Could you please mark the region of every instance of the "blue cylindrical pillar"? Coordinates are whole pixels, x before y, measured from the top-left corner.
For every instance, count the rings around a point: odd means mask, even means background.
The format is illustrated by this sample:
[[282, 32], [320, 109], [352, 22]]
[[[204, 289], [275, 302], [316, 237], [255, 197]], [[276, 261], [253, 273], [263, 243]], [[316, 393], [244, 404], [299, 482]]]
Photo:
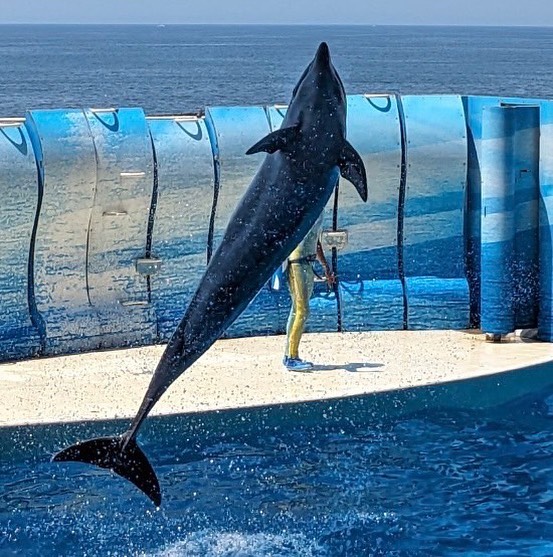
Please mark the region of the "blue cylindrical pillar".
[[518, 330], [537, 327], [539, 279], [539, 214], [538, 210], [539, 188], [539, 158], [540, 106], [516, 106], [516, 117], [513, 132], [514, 173], [515, 195], [515, 236], [514, 297], [515, 325]]
[[553, 342], [553, 244], [552, 240], [553, 234], [553, 102], [542, 103], [541, 110], [540, 143], [540, 181], [539, 218], [539, 308], [538, 326], [538, 335], [541, 340]]
[[514, 288], [512, 275], [515, 244], [515, 188], [513, 166], [513, 124], [515, 112], [515, 107], [489, 107], [483, 109], [482, 120], [482, 140], [481, 163], [482, 182], [481, 201], [481, 327], [484, 333], [495, 335], [507, 334], [515, 329], [515, 313], [513, 301]]

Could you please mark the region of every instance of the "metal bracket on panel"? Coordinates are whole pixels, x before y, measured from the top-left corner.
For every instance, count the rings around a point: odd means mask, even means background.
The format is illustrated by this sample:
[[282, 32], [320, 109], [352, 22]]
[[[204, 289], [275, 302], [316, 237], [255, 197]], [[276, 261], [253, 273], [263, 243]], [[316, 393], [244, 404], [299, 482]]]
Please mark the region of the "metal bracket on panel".
[[176, 122], [187, 122], [194, 121], [192, 122], [202, 119], [202, 116], [195, 114], [185, 114], [183, 115], [179, 115], [174, 117], [173, 120]]
[[205, 113], [203, 110], [199, 110], [195, 113], [181, 114], [165, 114], [153, 116], [146, 116], [146, 120], [171, 120], [176, 122], [187, 121], [196, 121], [205, 119]]
[[158, 258], [141, 258], [136, 260], [136, 270], [140, 275], [149, 276], [156, 274], [161, 268], [162, 264], [162, 260]]
[[119, 304], [124, 307], [135, 307], [139, 306], [141, 307], [150, 305], [148, 301], [136, 300], [130, 300], [128, 301], [119, 301]]
[[508, 102], [502, 101], [504, 102], [500, 102], [499, 106], [503, 108], [540, 108], [540, 104], [535, 104], [520, 102]]
[[19, 127], [25, 123], [25, 118], [1, 118], [0, 121], [0, 127]]
[[348, 231], [345, 229], [335, 230], [337, 231], [329, 230], [324, 230], [321, 235], [321, 242], [325, 248], [329, 250], [334, 249], [338, 251], [342, 250], [347, 246], [348, 242]]
[[121, 172], [120, 175], [121, 178], [131, 178], [144, 177], [147, 173], [143, 171], [139, 171], [137, 172]]
[[389, 98], [391, 94], [387, 93], [373, 93], [375, 94], [370, 93], [366, 93], [362, 95], [367, 99], [372, 98]]

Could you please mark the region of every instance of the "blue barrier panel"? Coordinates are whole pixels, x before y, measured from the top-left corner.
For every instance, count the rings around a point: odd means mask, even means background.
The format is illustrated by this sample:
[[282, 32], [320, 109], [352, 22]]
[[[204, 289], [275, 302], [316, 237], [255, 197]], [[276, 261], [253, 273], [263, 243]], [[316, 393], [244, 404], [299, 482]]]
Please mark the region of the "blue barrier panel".
[[0, 322], [0, 361], [29, 357], [37, 354], [40, 347], [40, 337], [38, 329], [32, 322], [28, 299], [29, 279], [29, 255], [32, 242], [32, 235], [39, 197], [39, 188], [34, 150], [25, 127], [23, 120], [0, 120], [0, 195], [2, 199], [0, 206], [0, 227], [2, 240], [0, 244], [0, 306], [2, 310], [2, 318]]
[[182, 317], [205, 269], [209, 227], [214, 191], [214, 163], [211, 145], [204, 120], [196, 117], [169, 117], [147, 119], [153, 140], [157, 165], [157, 196], [152, 236], [151, 257], [160, 260], [159, 270], [150, 277], [152, 304], [155, 310], [161, 339], [168, 340]]
[[270, 132], [268, 119], [264, 109], [260, 107], [207, 107], [206, 112], [206, 125], [216, 140], [219, 169], [219, 180], [215, 213], [213, 249], [217, 248], [232, 213], [245, 192], [266, 154], [262, 153], [251, 155], [245, 155], [246, 151], [255, 143]]
[[[263, 107], [207, 107], [206, 112], [206, 124], [214, 145], [218, 168], [218, 176], [219, 182], [216, 186], [216, 204], [213, 231], [213, 249], [216, 249], [231, 215], [265, 157], [265, 153], [245, 155], [246, 150], [271, 131], [267, 113]], [[226, 334], [231, 337], [280, 332], [284, 331], [287, 315], [286, 296], [281, 292], [274, 292], [267, 284]]]
[[287, 109], [287, 105], [273, 105], [265, 108], [271, 131], [279, 129], [285, 116]]
[[365, 280], [349, 281], [344, 280], [340, 282], [340, 293], [343, 309], [343, 319], [344, 331], [389, 330], [398, 330], [403, 328], [403, 302], [404, 294], [401, 280], [389, 280], [385, 279]]
[[398, 199], [402, 154], [399, 116], [396, 98], [386, 95], [357, 95], [348, 97], [347, 138], [361, 155], [367, 172], [368, 182], [368, 202], [363, 203], [354, 187], [344, 179], [340, 180], [338, 212], [338, 229], [347, 230], [348, 241], [346, 247], [338, 252], [338, 270], [340, 277], [342, 297], [342, 321], [344, 330], [390, 329], [403, 329], [404, 297], [399, 274], [398, 259]]
[[[208, 108], [206, 118], [151, 118], [149, 129], [142, 109], [32, 111], [24, 126], [0, 127], [0, 165], [21, 176], [27, 188], [17, 191], [31, 202], [18, 216], [24, 232], [14, 233], [16, 267], [0, 274], [0, 302], [4, 295], [12, 312], [0, 328], [0, 339], [14, 336], [11, 323], [18, 323], [21, 345], [11, 345], [17, 357], [19, 350], [36, 351], [41, 333], [44, 353], [63, 353], [99, 347], [149, 343], [170, 336], [205, 266], [206, 245], [216, 248], [230, 216], [265, 155], [245, 156], [245, 150], [281, 123], [286, 107]], [[475, 272], [482, 263], [482, 327], [494, 333], [536, 325], [539, 246], [541, 282], [540, 337], [550, 340], [553, 305], [548, 191], [551, 112], [550, 102], [527, 99], [465, 98], [465, 115], [458, 96], [412, 96], [402, 97], [358, 95], [348, 97], [348, 138], [363, 157], [369, 180], [369, 202], [363, 205], [352, 185], [345, 181], [340, 182], [337, 216], [332, 198], [327, 207], [323, 238], [327, 253], [342, 240], [329, 233], [336, 215], [338, 228], [347, 233], [347, 244], [337, 253], [344, 330], [402, 328], [405, 295], [409, 328], [460, 328], [468, 326], [469, 291], [464, 269], [467, 256], [472, 298], [480, 285]], [[229, 332], [229, 336], [283, 332], [290, 305], [287, 287], [276, 292], [267, 285]], [[307, 329], [315, 331], [336, 330], [336, 300], [324, 283], [317, 283], [311, 305], [314, 313]], [[541, 202], [539, 214], [541, 240], [538, 246], [538, 152], [540, 108], [547, 120], [541, 138]], [[27, 286], [13, 275], [27, 278], [26, 266], [35, 264], [27, 300]], [[467, 128], [469, 132], [469, 191], [465, 193]], [[28, 261], [33, 227], [37, 230], [33, 257]], [[406, 182], [401, 181], [402, 155], [406, 157]], [[3, 261], [8, 262], [11, 244], [5, 243]], [[21, 150], [29, 139], [32, 147], [24, 156]], [[12, 218], [6, 203], [0, 214]], [[464, 252], [463, 225], [467, 231], [467, 248]], [[504, 190], [499, 197], [493, 191], [499, 184]], [[480, 290], [477, 303], [480, 318]]]
[[34, 256], [34, 297], [37, 310], [43, 323], [45, 338], [44, 350], [46, 354], [66, 353], [98, 347], [96, 339], [100, 331], [98, 318], [88, 299], [86, 269], [88, 237], [88, 226], [91, 216], [96, 185], [96, 155], [87, 120], [82, 110], [38, 110], [27, 113], [26, 124], [39, 164], [43, 194], [39, 217], [37, 222]]
[[[459, 308], [466, 306], [469, 295], [467, 279], [463, 278], [456, 279], [452, 278], [446, 280], [434, 277], [409, 277], [406, 281], [406, 294], [411, 306], [415, 306], [418, 311], [410, 313], [410, 320], [409, 324], [411, 329], [428, 329], [428, 322], [432, 323], [432, 329], [461, 329], [466, 327], [467, 313], [460, 314]], [[441, 312], [436, 311], [436, 299], [441, 300]]]
[[[468, 285], [465, 274], [464, 214], [467, 154], [466, 126], [461, 98], [457, 96], [406, 96], [402, 98], [407, 144], [407, 175], [405, 195], [403, 230], [403, 259], [408, 311], [407, 316], [408, 328], [427, 329], [434, 328], [438, 323], [449, 328], [464, 328], [469, 326], [470, 306]], [[416, 296], [410, 297], [408, 293], [423, 292], [425, 279], [434, 301], [434, 315], [429, 298]], [[450, 307], [449, 320], [445, 321], [442, 309], [445, 303]], [[460, 288], [456, 294], [452, 295], [453, 288]]]
[[540, 189], [539, 212], [539, 273], [540, 277], [538, 331], [539, 338], [549, 342], [553, 341], [553, 213], [553, 102], [542, 103], [541, 110], [540, 161]]
[[[468, 96], [463, 98], [468, 135], [469, 147], [468, 156], [466, 234], [467, 270], [471, 292], [471, 305], [472, 321], [475, 326], [480, 326], [480, 287], [481, 189], [482, 111], [487, 107], [510, 105], [521, 107], [532, 105], [534, 109], [528, 113], [519, 113], [516, 137], [520, 137], [514, 146], [517, 177], [515, 186], [516, 218], [518, 234], [516, 239], [517, 251], [517, 264], [523, 276], [521, 265], [529, 265], [530, 274], [515, 283], [516, 327], [535, 326], [537, 309], [537, 226], [536, 211], [538, 192], [537, 160], [539, 150], [536, 146], [539, 124], [536, 120], [536, 110], [544, 101], [533, 99], [506, 97], [476, 96]], [[529, 234], [523, 232], [524, 222], [527, 218], [526, 229]], [[525, 285], [520, 291], [519, 284]], [[525, 208], [519, 205], [526, 204]]]
[[[404, 297], [398, 269], [398, 190], [400, 178], [401, 152], [401, 142], [398, 109], [395, 99], [387, 95], [348, 95], [347, 138], [361, 155], [367, 171], [369, 186], [368, 203], [363, 203], [354, 187], [347, 180], [340, 179], [338, 203], [337, 229], [347, 233], [347, 243], [338, 252], [338, 266], [343, 330], [398, 329], [403, 328]], [[314, 316], [308, 323], [308, 331], [336, 331], [336, 303], [334, 293], [329, 292], [324, 283], [317, 283], [311, 301]], [[335, 241], [332, 232], [334, 200], [333, 196], [325, 209], [323, 244], [328, 260]], [[273, 129], [279, 128], [285, 109], [279, 106], [269, 108], [268, 115]]]
[[119, 109], [87, 109], [85, 113], [95, 149], [97, 166], [97, 179], [93, 210], [90, 217], [87, 274], [89, 299], [98, 315], [100, 323], [100, 341], [102, 346], [119, 346], [153, 343], [157, 337], [156, 319], [150, 303], [147, 274], [140, 274], [137, 265], [145, 256], [150, 207], [152, 200], [154, 179], [152, 142], [143, 110], [139, 108], [123, 108]]
[[480, 255], [481, 193], [481, 175], [480, 166], [482, 130], [482, 110], [484, 106], [494, 106], [496, 99], [491, 97], [479, 97], [469, 96], [463, 98], [467, 130], [468, 151], [467, 170], [467, 188], [465, 222], [465, 232], [467, 275], [470, 290], [471, 306], [471, 326], [480, 327]]
[[481, 327], [484, 332], [492, 334], [507, 334], [515, 329], [515, 315], [513, 301], [513, 265], [515, 257], [515, 191], [513, 165], [514, 161], [513, 148], [515, 109], [503, 107], [490, 107], [483, 110], [482, 121], [481, 166], [482, 209], [481, 226]]

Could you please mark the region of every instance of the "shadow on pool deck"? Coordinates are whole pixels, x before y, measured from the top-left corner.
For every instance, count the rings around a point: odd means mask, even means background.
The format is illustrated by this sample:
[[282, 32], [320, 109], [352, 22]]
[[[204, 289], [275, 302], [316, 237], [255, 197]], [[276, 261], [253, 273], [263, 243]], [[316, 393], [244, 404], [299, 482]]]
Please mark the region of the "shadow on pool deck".
[[360, 363], [350, 363], [337, 365], [327, 364], [314, 364], [310, 371], [314, 372], [321, 371], [346, 371], [351, 373], [372, 372], [376, 372], [383, 371], [384, 364], [374, 363], [358, 362]]

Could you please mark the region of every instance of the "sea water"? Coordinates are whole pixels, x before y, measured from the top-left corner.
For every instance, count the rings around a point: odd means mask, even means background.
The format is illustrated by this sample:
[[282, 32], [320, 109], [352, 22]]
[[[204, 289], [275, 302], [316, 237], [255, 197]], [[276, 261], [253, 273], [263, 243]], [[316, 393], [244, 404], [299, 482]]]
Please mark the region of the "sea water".
[[24, 116], [25, 110], [47, 108], [141, 106], [149, 114], [195, 112], [209, 105], [250, 105], [288, 102], [292, 89], [304, 68], [313, 56], [319, 41], [329, 42], [334, 62], [349, 94], [378, 93], [422, 94], [427, 93], [481, 94], [548, 97], [553, 90], [553, 28], [510, 27], [306, 26], [105, 25], [0, 25], [0, 67], [2, 71], [0, 91], [0, 117]]

